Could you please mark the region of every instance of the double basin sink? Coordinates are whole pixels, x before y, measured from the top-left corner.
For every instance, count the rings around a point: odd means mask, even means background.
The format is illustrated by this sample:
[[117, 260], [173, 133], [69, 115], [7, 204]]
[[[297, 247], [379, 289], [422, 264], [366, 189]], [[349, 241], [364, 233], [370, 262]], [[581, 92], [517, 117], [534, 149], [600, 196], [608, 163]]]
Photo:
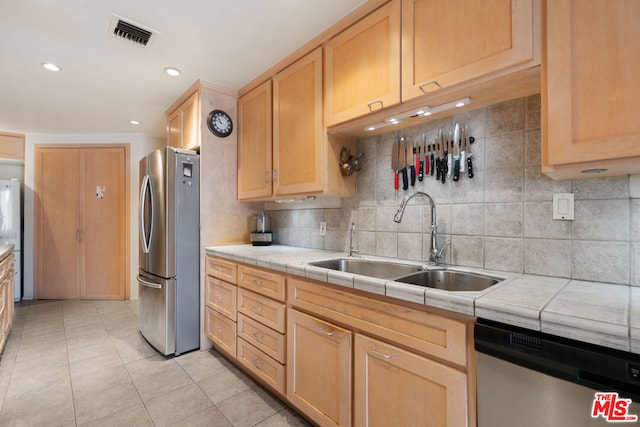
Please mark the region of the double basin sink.
[[426, 287], [450, 291], [481, 291], [497, 283], [501, 280], [494, 277], [439, 268], [427, 270], [418, 265], [414, 265], [396, 262], [347, 258], [334, 259], [309, 263], [309, 265], [350, 273], [416, 285]]

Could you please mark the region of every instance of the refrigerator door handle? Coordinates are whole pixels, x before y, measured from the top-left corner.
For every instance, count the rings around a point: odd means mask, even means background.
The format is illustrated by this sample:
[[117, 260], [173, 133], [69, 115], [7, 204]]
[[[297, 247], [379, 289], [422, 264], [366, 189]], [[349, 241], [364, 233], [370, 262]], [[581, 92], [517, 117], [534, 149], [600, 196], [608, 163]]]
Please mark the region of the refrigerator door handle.
[[153, 230], [151, 227], [149, 230], [149, 237], [146, 233], [146, 216], [145, 201], [148, 193], [151, 198], [150, 209], [150, 223], [153, 224], [153, 195], [151, 191], [151, 182], [150, 175], [145, 175], [141, 185], [139, 207], [140, 216], [139, 221], [140, 234], [143, 252], [148, 254], [150, 250], [151, 241]]
[[138, 282], [143, 285], [149, 287], [158, 289], [162, 289], [163, 287], [163, 285], [159, 283], [152, 282], [145, 280], [142, 276], [138, 275], [137, 278]]

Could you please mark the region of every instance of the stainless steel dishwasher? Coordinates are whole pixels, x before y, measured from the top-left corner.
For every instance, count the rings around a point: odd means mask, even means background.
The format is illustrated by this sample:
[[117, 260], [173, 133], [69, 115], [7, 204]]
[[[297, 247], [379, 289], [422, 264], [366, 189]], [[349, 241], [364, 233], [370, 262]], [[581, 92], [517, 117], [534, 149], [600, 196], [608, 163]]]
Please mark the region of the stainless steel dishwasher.
[[477, 351], [477, 397], [478, 427], [577, 427], [623, 425], [640, 426], [640, 355], [601, 347], [486, 320], [480, 318], [474, 329], [475, 347]]

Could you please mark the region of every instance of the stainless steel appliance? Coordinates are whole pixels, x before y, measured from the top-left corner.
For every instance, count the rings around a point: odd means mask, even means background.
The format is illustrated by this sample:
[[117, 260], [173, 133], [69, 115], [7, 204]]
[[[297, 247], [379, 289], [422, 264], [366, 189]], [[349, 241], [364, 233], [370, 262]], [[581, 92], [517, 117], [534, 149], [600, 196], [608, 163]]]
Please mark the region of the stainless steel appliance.
[[149, 343], [164, 355], [179, 354], [199, 347], [200, 333], [199, 266], [199, 156], [193, 151], [165, 147], [151, 153], [140, 161], [140, 202], [139, 219], [140, 223], [139, 264], [139, 308], [138, 313], [141, 333]]
[[254, 231], [250, 235], [250, 240], [254, 246], [259, 246], [270, 245], [273, 240], [273, 234], [271, 228], [271, 219], [270, 215], [264, 212], [259, 212], [255, 217], [255, 224]]
[[0, 180], [0, 245], [10, 244], [14, 245], [13, 253], [15, 261], [14, 266], [14, 301], [20, 301], [21, 297], [21, 228], [21, 182], [17, 179]]
[[[640, 425], [640, 355], [611, 349], [480, 319], [476, 325], [474, 333], [477, 353], [477, 393], [478, 427], [542, 427], [582, 427], [611, 425], [613, 421], [619, 425]], [[596, 392], [607, 393], [595, 405]], [[626, 421], [619, 419], [628, 417]]]

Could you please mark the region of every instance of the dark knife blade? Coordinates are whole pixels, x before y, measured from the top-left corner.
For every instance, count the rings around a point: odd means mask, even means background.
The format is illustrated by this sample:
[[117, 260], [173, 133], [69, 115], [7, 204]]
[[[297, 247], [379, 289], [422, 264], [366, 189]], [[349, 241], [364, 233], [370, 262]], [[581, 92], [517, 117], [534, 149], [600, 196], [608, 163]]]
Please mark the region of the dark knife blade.
[[456, 122], [454, 129], [453, 142], [452, 140], [453, 146], [453, 181], [458, 181], [460, 176], [460, 125]]
[[[423, 180], [424, 174], [425, 160], [424, 162], [425, 151], [424, 153], [425, 147], [424, 142], [420, 143], [419, 141], [417, 148], [417, 155], [416, 160], [418, 167], [418, 181], [422, 182]], [[424, 138], [424, 135], [421, 137]]]
[[406, 159], [407, 159], [406, 154], [407, 154], [406, 149], [406, 143], [403, 137], [400, 140], [399, 150], [400, 168], [400, 172], [402, 176], [403, 184], [403, 190], [408, 190], [408, 179]]
[[415, 155], [415, 146], [413, 142], [407, 140], [407, 162], [409, 166], [410, 177], [411, 187], [415, 186], [416, 178]]

